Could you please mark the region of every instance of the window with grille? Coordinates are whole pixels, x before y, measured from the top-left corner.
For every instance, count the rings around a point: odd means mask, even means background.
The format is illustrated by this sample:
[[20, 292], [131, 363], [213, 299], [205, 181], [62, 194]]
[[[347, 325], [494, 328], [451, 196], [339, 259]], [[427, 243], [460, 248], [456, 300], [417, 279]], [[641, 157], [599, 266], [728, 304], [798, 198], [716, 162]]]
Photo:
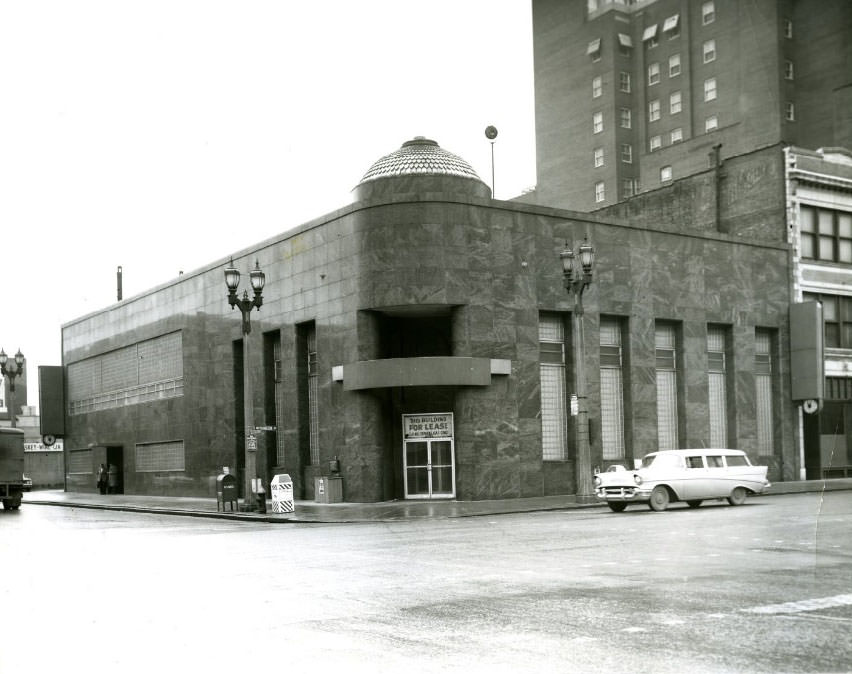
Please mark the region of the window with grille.
[[565, 334], [563, 318], [558, 314], [548, 314], [542, 313], [539, 318], [540, 374], [541, 399], [542, 460], [562, 461], [567, 458], [567, 425], [565, 349]]
[[92, 457], [92, 449], [83, 449], [81, 450], [71, 450], [68, 454], [68, 474], [93, 474]]
[[755, 329], [755, 369], [757, 432], [757, 450], [760, 455], [772, 455], [774, 446], [773, 437], [773, 408], [772, 385], [773, 362], [772, 353], [772, 332], [764, 329]]
[[669, 77], [674, 77], [678, 76], [681, 72], [681, 58], [679, 53], [670, 56], [668, 61], [669, 73]]
[[657, 405], [658, 447], [661, 450], [678, 448], [678, 417], [677, 413], [678, 401], [677, 378], [676, 339], [675, 325], [671, 324], [658, 322], [655, 327], [656, 383]]
[[312, 465], [319, 465], [320, 461], [319, 445], [318, 382], [318, 367], [316, 333], [316, 326], [311, 326], [307, 333], [307, 358], [308, 390], [309, 436], [310, 459]]
[[135, 445], [135, 466], [137, 472], [181, 472], [185, 470], [185, 458], [184, 441], [176, 441], [140, 444]]
[[617, 318], [602, 318], [600, 325], [600, 348], [601, 428], [602, 456], [607, 460], [623, 458], [625, 454], [624, 445], [624, 416], [621, 323]]
[[710, 426], [710, 446], [719, 448], [727, 446], [728, 431], [727, 416], [727, 390], [726, 355], [727, 329], [722, 326], [708, 326], [707, 340], [708, 376], [709, 418]]
[[824, 346], [834, 348], [852, 348], [852, 297], [848, 296], [807, 293], [803, 293], [803, 299], [818, 301], [822, 304], [823, 310], [824, 332]]
[[801, 258], [813, 259], [830, 262], [852, 263], [852, 213], [834, 210], [801, 205], [799, 215], [801, 246]]

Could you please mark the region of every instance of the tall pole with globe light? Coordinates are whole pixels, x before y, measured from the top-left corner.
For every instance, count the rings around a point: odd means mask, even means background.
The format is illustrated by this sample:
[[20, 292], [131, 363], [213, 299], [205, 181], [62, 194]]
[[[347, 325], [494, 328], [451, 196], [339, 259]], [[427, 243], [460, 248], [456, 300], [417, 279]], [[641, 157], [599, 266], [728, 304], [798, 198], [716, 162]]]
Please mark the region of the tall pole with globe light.
[[0, 349], [0, 373], [4, 378], [8, 378], [10, 383], [9, 410], [12, 429], [16, 427], [15, 379], [23, 374], [24, 362], [25, 358], [19, 349], [11, 362], [3, 349]]
[[234, 266], [232, 257], [229, 266], [224, 270], [225, 280], [228, 291], [228, 301], [232, 309], [239, 308], [242, 315], [243, 355], [243, 383], [245, 442], [245, 509], [251, 510], [252, 481], [257, 478], [256, 452], [257, 448], [253, 409], [253, 396], [250, 372], [250, 344], [249, 335], [251, 331], [250, 315], [253, 308], [260, 309], [263, 303], [262, 292], [265, 282], [265, 273], [261, 271], [258, 260], [254, 269], [249, 274], [253, 297], [249, 298], [248, 291], [244, 290], [242, 299], [238, 297], [237, 291], [240, 281], [240, 272]]
[[575, 389], [578, 403], [575, 427], [576, 453], [576, 497], [578, 501], [591, 501], [594, 497], [590, 450], [588, 410], [585, 370], [585, 350], [583, 324], [583, 291], [592, 283], [594, 260], [594, 248], [585, 237], [583, 242], [574, 249], [565, 244], [565, 249], [559, 254], [562, 263], [564, 287], [574, 297], [574, 308], [572, 314], [572, 336], [575, 377]]

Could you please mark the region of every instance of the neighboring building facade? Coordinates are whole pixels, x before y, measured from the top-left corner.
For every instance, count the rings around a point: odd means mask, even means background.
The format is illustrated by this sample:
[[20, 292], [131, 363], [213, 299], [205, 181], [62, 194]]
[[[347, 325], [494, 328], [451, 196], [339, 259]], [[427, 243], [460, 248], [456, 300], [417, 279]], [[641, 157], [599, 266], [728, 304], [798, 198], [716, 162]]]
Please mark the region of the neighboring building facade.
[[[346, 501], [439, 498], [472, 500], [576, 493], [575, 427], [570, 404], [574, 372], [571, 327], [572, 300], [563, 288], [559, 255], [565, 244], [588, 237], [596, 249], [595, 277], [585, 296], [584, 334], [592, 467], [629, 462], [658, 447], [726, 445], [747, 450], [754, 460], [769, 463], [771, 480], [796, 478], [800, 469], [789, 383], [790, 248], [786, 240], [783, 203], [763, 192], [783, 183], [783, 165], [741, 159], [742, 170], [753, 178], [748, 200], [717, 222], [715, 210], [701, 210], [688, 220], [605, 213], [594, 215], [496, 199], [464, 160], [419, 137], [377, 161], [355, 189], [353, 204], [234, 255], [235, 266], [246, 273], [257, 261], [266, 274], [263, 308], [252, 313], [250, 363], [243, 363], [240, 314], [227, 307], [223, 260], [62, 326], [66, 409], [64, 441], [67, 489], [95, 491], [95, 467], [106, 460], [120, 466], [123, 491], [142, 494], [213, 495], [217, 473], [244, 470], [243, 367], [251, 368], [255, 425], [275, 430], [258, 431], [257, 466], [265, 481], [282, 472], [294, 478], [296, 498], [314, 498], [314, 479], [339, 466]], [[713, 198], [714, 176], [700, 176], [689, 196]]]
[[852, 3], [844, 0], [532, 0], [536, 107], [537, 187], [523, 200], [588, 212], [709, 168], [708, 153], [721, 144], [729, 157], [784, 142], [805, 147], [852, 146]]
[[852, 475], [852, 151], [837, 148], [812, 151], [790, 146], [784, 150], [786, 177], [786, 204], [788, 215], [790, 243], [793, 247], [793, 301], [817, 300], [822, 304], [824, 325], [824, 406], [816, 413], [803, 413], [803, 461], [807, 477], [811, 479]]

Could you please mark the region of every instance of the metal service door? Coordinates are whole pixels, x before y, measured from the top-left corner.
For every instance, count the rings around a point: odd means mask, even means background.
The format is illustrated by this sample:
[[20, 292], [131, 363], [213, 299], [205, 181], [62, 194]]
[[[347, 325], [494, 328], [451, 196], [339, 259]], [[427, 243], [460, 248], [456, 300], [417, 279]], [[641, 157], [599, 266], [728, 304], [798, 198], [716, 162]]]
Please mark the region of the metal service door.
[[404, 443], [404, 467], [405, 497], [412, 499], [455, 498], [454, 459], [454, 444], [452, 432], [452, 413], [422, 415], [403, 415]]

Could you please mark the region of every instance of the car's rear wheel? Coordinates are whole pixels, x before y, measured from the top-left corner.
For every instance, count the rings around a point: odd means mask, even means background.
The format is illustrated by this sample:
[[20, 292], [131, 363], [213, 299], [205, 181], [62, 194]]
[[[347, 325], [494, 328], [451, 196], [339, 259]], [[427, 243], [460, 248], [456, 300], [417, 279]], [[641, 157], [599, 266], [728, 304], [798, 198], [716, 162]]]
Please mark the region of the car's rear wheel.
[[653, 489], [649, 501], [649, 506], [652, 510], [660, 512], [666, 510], [670, 501], [668, 490], [662, 486], [658, 486]]
[[628, 504], [621, 502], [608, 502], [609, 508], [614, 512], [620, 512], [624, 511]]
[[741, 487], [736, 487], [731, 493], [727, 500], [731, 506], [742, 505], [746, 501], [747, 493], [745, 488]]
[[702, 502], [702, 500], [688, 500], [687, 503], [690, 508], [696, 508], [700, 506]]

